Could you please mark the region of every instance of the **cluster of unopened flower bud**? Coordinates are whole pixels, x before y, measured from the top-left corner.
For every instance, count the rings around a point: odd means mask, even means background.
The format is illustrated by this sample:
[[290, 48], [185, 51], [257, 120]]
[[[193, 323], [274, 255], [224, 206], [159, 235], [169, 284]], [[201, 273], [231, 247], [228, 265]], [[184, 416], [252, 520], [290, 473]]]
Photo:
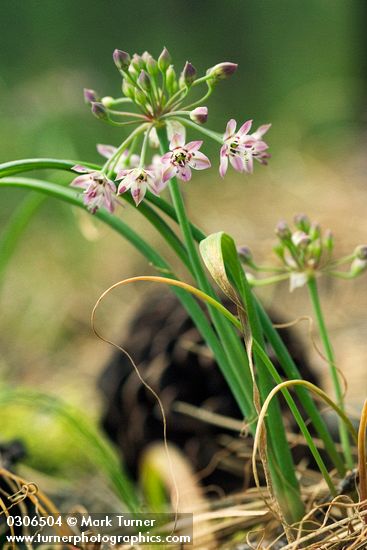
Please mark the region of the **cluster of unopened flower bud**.
[[[330, 230], [322, 231], [318, 223], [312, 223], [307, 216], [303, 214], [295, 215], [293, 229], [284, 221], [280, 221], [276, 227], [275, 232], [279, 240], [278, 244], [273, 249], [282, 262], [282, 268], [267, 268], [256, 265], [249, 247], [243, 246], [238, 248], [239, 257], [245, 266], [251, 268], [255, 271], [271, 273], [272, 277], [261, 279], [252, 279], [253, 284], [269, 284], [289, 277], [291, 290], [304, 285], [312, 277], [318, 272], [346, 279], [354, 278], [367, 270], [367, 245], [361, 245], [356, 248], [353, 253], [338, 260], [333, 260], [334, 239]], [[349, 264], [349, 271], [338, 271], [337, 268], [344, 264]]]
[[[176, 110], [186, 97], [191, 87], [205, 82], [210, 92], [219, 81], [230, 77], [237, 70], [237, 64], [229, 62], [220, 63], [207, 70], [205, 75], [198, 77], [197, 71], [193, 65], [187, 61], [178, 77], [177, 75], [170, 54], [165, 47], [157, 60], [146, 50], [142, 55], [135, 54], [131, 56], [127, 52], [117, 49], [113, 53], [113, 60], [123, 79], [122, 84], [122, 91], [125, 100], [129, 100], [135, 104], [148, 120], [157, 120], [162, 116]], [[114, 107], [118, 106], [123, 101], [109, 97], [100, 98], [94, 90], [88, 89], [84, 91], [85, 100], [91, 104], [92, 113], [99, 118], [113, 123]], [[200, 108], [193, 111], [190, 116], [195, 122], [202, 123], [206, 122], [207, 116], [207, 108]]]
[[328, 229], [323, 235], [320, 226], [316, 223], [311, 223], [309, 219], [306, 215], [301, 214], [294, 217], [294, 224], [296, 229], [292, 231], [286, 222], [282, 221], [277, 224], [276, 233], [279, 239], [279, 243], [274, 250], [287, 267], [301, 271], [319, 269], [323, 264], [329, 263], [334, 244], [333, 234]]

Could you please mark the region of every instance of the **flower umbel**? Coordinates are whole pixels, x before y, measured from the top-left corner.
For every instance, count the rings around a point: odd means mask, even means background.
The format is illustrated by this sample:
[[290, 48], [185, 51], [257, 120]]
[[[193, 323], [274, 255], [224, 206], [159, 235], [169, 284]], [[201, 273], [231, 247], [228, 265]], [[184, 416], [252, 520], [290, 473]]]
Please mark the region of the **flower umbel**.
[[77, 188], [84, 189], [83, 196], [84, 203], [90, 212], [94, 214], [99, 208], [104, 207], [110, 212], [114, 212], [115, 207], [118, 203], [116, 196], [116, 186], [114, 182], [106, 177], [104, 173], [97, 171], [93, 171], [86, 167], [79, 165], [73, 167], [73, 171], [83, 174], [78, 176], [72, 181], [70, 185]]
[[[82, 173], [70, 185], [84, 189], [84, 201], [88, 209], [93, 213], [103, 206], [113, 213], [118, 195], [130, 190], [136, 205], [140, 204], [148, 190], [155, 194], [160, 193], [168, 181], [175, 177], [185, 182], [191, 179], [193, 170], [209, 169], [212, 163], [200, 150], [203, 142], [199, 140], [186, 142], [186, 130], [191, 128], [221, 144], [220, 175], [225, 176], [229, 161], [236, 171], [251, 173], [253, 169], [253, 158], [265, 165], [270, 155], [266, 152], [268, 147], [262, 138], [271, 125], [263, 125], [250, 135], [252, 121], [247, 121], [236, 132], [236, 120], [229, 120], [223, 139], [220, 134], [203, 126], [208, 120], [208, 108], [204, 105], [220, 80], [228, 79], [237, 69], [237, 64], [230, 62], [217, 63], [200, 76], [191, 62], [187, 61], [178, 79], [168, 50], [164, 48], [157, 60], [148, 52], [131, 55], [125, 51], [116, 49], [113, 53], [113, 60], [122, 78], [122, 97], [103, 96], [93, 89], [84, 89], [84, 97], [94, 116], [108, 124], [119, 127], [136, 126], [118, 147], [107, 145], [97, 145], [98, 152], [107, 159], [100, 171], [94, 171], [82, 166], [75, 166], [75, 171]], [[157, 160], [157, 155], [149, 155], [149, 150], [162, 146], [162, 138], [158, 138], [158, 129], [164, 127], [169, 141], [169, 151]], [[196, 94], [195, 100], [188, 100], [191, 90], [205, 86], [203, 94]], [[117, 173], [118, 187], [110, 178]]]
[[[291, 291], [306, 284], [317, 276], [324, 274], [345, 279], [354, 278], [367, 270], [367, 245], [360, 245], [350, 254], [335, 261], [332, 256], [334, 242], [332, 234], [329, 229], [323, 232], [319, 224], [311, 222], [305, 214], [299, 214], [294, 217], [295, 230], [293, 232], [285, 221], [281, 221], [277, 224], [275, 232], [280, 242], [273, 249], [281, 261], [283, 267], [266, 267], [256, 265], [251, 256], [250, 261], [248, 255], [239, 253], [243, 263], [258, 272], [266, 272], [272, 275], [268, 278], [258, 279], [252, 279], [251, 284], [256, 285], [265, 285], [289, 278]], [[337, 271], [338, 266], [350, 263], [349, 271]]]
[[211, 165], [211, 164], [208, 158], [202, 153], [199, 150], [203, 142], [201, 141], [193, 141], [186, 144], [184, 142], [184, 136], [181, 134], [175, 134], [172, 139], [169, 145], [171, 150], [162, 157], [163, 169], [163, 181], [166, 182], [175, 176], [186, 182], [191, 179], [191, 168], [198, 170], [208, 169]]

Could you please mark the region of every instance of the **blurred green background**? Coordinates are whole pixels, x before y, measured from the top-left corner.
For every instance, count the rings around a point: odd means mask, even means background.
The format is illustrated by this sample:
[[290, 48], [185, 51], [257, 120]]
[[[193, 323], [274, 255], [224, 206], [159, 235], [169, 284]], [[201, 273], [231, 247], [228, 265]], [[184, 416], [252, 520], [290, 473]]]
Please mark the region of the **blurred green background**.
[[[276, 220], [304, 210], [335, 230], [340, 254], [366, 239], [365, 92], [366, 88], [365, 29], [367, 6], [364, 0], [171, 0], [147, 1], [3, 0], [1, 5], [0, 62], [0, 161], [41, 156], [97, 161], [96, 143], [120, 144], [125, 134], [94, 119], [83, 101], [82, 88], [95, 88], [103, 95], [118, 96], [121, 80], [111, 59], [114, 48], [140, 53], [147, 49], [156, 57], [165, 45], [170, 51], [178, 73], [187, 59], [200, 71], [221, 61], [239, 62], [239, 69], [230, 81], [221, 83], [209, 101], [209, 126], [221, 132], [229, 118], [254, 118], [255, 126], [269, 121], [274, 124], [268, 138], [273, 158], [268, 169], [257, 166], [253, 178], [230, 173], [223, 183], [216, 172], [196, 175], [185, 191], [192, 218], [209, 232], [222, 229], [231, 232], [240, 244], [249, 243], [260, 257], [270, 257]], [[111, 351], [93, 337], [89, 325], [90, 312], [101, 291], [121, 278], [152, 271], [134, 250], [87, 215], [47, 199], [32, 220], [3, 275], [1, 287], [0, 374], [4, 383], [27, 384], [64, 397], [98, 418], [101, 405], [95, 382]], [[363, 341], [366, 282], [325, 284], [329, 318], [337, 341], [341, 368], [348, 370], [352, 398], [359, 399], [366, 389], [366, 377], [348, 367], [362, 364], [366, 357]], [[1, 412], [2, 438], [21, 434], [32, 446], [32, 465], [48, 465], [50, 456], [45, 457], [47, 422], [22, 414]], [[122, 341], [129, 316], [141, 299], [141, 288], [118, 293], [105, 304], [99, 320], [106, 334]], [[280, 303], [289, 317], [309, 312], [302, 290], [290, 297], [286, 285], [263, 294], [266, 301]], [[24, 193], [1, 189], [0, 222], [4, 228]], [[160, 240], [130, 206], [121, 215], [170, 257]], [[51, 181], [68, 181], [67, 176], [50, 175]], [[348, 352], [351, 348], [360, 354], [357, 362]], [[209, 147], [215, 169], [217, 151]], [[29, 434], [29, 422], [40, 435]], [[57, 454], [65, 464], [67, 453]]]

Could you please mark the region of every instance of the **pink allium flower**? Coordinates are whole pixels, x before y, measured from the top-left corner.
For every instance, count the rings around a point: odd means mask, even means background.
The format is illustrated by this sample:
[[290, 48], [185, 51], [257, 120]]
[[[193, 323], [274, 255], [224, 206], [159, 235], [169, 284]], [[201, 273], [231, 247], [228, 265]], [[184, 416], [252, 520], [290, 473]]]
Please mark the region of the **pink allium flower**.
[[[132, 168], [138, 167], [140, 160], [139, 155], [135, 154], [130, 155], [129, 151], [127, 148], [121, 155], [115, 168], [116, 173], [117, 172], [127, 167], [127, 165]], [[97, 144], [97, 150], [100, 155], [108, 159], [112, 157], [116, 152], [117, 148], [111, 145]]]
[[210, 167], [211, 164], [208, 158], [202, 153], [199, 150], [203, 142], [201, 141], [193, 141], [186, 144], [184, 142], [184, 136], [181, 134], [175, 134], [169, 143], [170, 151], [161, 158], [163, 165], [163, 181], [166, 182], [175, 176], [186, 182], [191, 179], [191, 168], [198, 170], [202, 170]]
[[223, 139], [223, 145], [220, 152], [220, 166], [219, 171], [222, 178], [226, 174], [228, 166], [228, 160], [236, 171], [243, 172], [252, 173], [253, 169], [253, 158], [263, 164], [267, 164], [267, 159], [271, 156], [266, 152], [268, 146], [261, 138], [267, 132], [271, 125], [264, 125], [259, 127], [257, 131], [252, 134], [248, 133], [252, 125], [252, 120], [246, 121], [236, 133], [236, 121], [232, 118], [227, 124], [226, 130]]
[[115, 193], [116, 193], [116, 187], [115, 183], [107, 178], [102, 172], [95, 171], [83, 166], [77, 165], [73, 167], [73, 171], [83, 174], [77, 177], [69, 184], [72, 186], [77, 188], [84, 189], [83, 196], [84, 203], [90, 212], [94, 214], [99, 208], [104, 207], [110, 212], [112, 213], [118, 203]]
[[121, 181], [118, 187], [118, 194], [122, 194], [129, 190], [130, 190], [137, 207], [143, 199], [148, 188], [153, 193], [157, 195], [161, 192], [164, 186], [162, 179], [162, 170], [152, 169], [135, 168], [130, 170], [123, 170], [118, 174], [116, 179]]

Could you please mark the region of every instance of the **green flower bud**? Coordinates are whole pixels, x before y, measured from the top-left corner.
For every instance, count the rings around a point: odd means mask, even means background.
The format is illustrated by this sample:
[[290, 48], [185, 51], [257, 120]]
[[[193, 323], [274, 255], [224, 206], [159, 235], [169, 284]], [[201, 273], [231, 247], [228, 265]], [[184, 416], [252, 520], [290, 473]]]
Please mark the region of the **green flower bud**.
[[149, 75], [154, 78], [157, 77], [158, 73], [159, 73], [158, 64], [156, 60], [150, 55], [148, 56], [146, 63], [146, 68]]
[[96, 91], [91, 89], [84, 89], [84, 98], [86, 103], [98, 102], [99, 98], [99, 97]]
[[361, 274], [365, 271], [367, 270], [367, 259], [362, 259], [358, 257], [356, 257], [352, 262], [350, 271], [352, 275], [353, 276], [357, 276]]
[[249, 247], [247, 246], [241, 246], [237, 248], [237, 250], [238, 254], [241, 261], [243, 263], [246, 265], [253, 265], [253, 256], [251, 251]]
[[164, 48], [160, 55], [158, 59], [158, 66], [161, 72], [165, 72], [167, 70], [171, 63], [171, 57], [167, 49], [164, 46]]
[[124, 79], [122, 83], [122, 91], [125, 96], [133, 100], [134, 100], [135, 96], [135, 90], [133, 86], [125, 79]]
[[284, 261], [285, 252], [285, 248], [283, 244], [281, 242], [273, 247], [273, 249], [276, 255], [283, 261]]
[[367, 245], [361, 245], [357, 247], [354, 252], [356, 258], [363, 260], [367, 260]]
[[312, 240], [319, 239], [321, 236], [321, 230], [320, 225], [316, 223], [312, 223], [312, 224], [309, 231], [309, 235], [311, 239]]
[[229, 78], [237, 69], [238, 65], [234, 63], [228, 62], [224, 62], [216, 65], [212, 67], [207, 70], [206, 74], [212, 77], [213, 81], [217, 81]]
[[138, 88], [135, 88], [134, 93], [134, 101], [138, 104], [145, 107], [147, 100], [146, 96], [144, 92]]
[[334, 247], [334, 237], [332, 233], [328, 228], [325, 232], [323, 242], [323, 244], [326, 250], [330, 253], [331, 253]]
[[134, 68], [137, 72], [140, 72], [143, 68], [144, 70], [145, 64], [143, 60], [142, 57], [135, 53], [132, 58], [131, 63]]
[[307, 215], [303, 214], [297, 214], [294, 218], [294, 223], [297, 228], [306, 233], [308, 233], [311, 225], [310, 221]]
[[170, 95], [172, 95], [178, 90], [178, 86], [177, 79], [175, 71], [173, 67], [173, 65], [170, 65], [167, 70], [166, 75], [166, 83], [167, 91], [168, 91]]
[[138, 83], [142, 89], [146, 91], [150, 91], [151, 89], [151, 81], [149, 76], [146, 72], [145, 70], [142, 70], [139, 75], [138, 79]]
[[115, 64], [118, 69], [123, 71], [127, 70], [130, 64], [131, 58], [130, 60], [130, 56], [128, 53], [121, 50], [115, 49], [113, 53], [113, 59]]
[[288, 240], [292, 237], [291, 231], [288, 225], [285, 221], [281, 220], [283, 221], [278, 222], [277, 226], [276, 227], [275, 232], [279, 239], [284, 240]]
[[197, 72], [195, 68], [191, 63], [187, 62], [186, 63], [182, 72], [179, 83], [180, 87], [184, 87], [185, 86], [190, 87], [196, 78], [197, 74]]
[[320, 239], [316, 239], [309, 244], [308, 250], [311, 257], [317, 262], [319, 261], [321, 256], [322, 250], [322, 244]]

